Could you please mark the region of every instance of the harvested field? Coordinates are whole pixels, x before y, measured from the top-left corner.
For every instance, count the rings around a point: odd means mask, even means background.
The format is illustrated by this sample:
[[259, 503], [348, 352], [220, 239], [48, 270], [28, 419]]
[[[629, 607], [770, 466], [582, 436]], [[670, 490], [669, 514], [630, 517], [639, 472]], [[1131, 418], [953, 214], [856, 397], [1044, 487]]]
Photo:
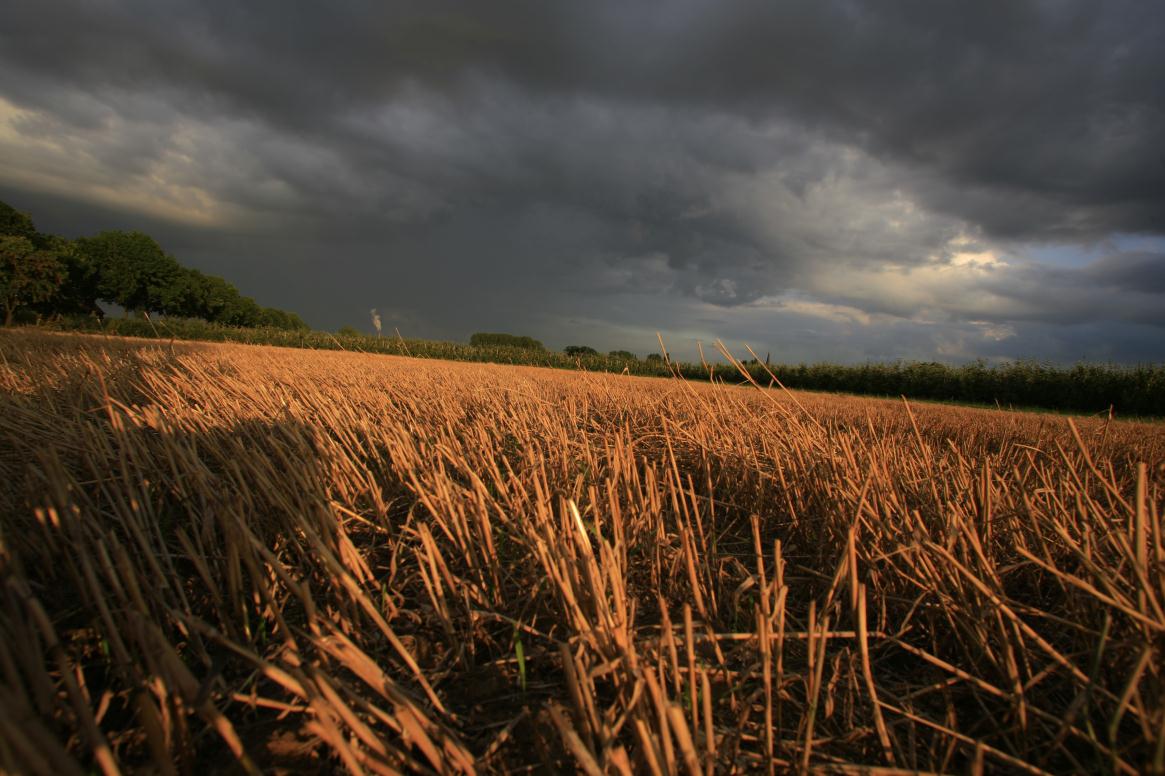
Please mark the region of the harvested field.
[[1165, 772], [1165, 540], [1162, 536], [1165, 425], [941, 407], [612, 375], [233, 345], [163, 344], [14, 331], [0, 339], [0, 770], [29, 773], [259, 771], [688, 773], [723, 772]]

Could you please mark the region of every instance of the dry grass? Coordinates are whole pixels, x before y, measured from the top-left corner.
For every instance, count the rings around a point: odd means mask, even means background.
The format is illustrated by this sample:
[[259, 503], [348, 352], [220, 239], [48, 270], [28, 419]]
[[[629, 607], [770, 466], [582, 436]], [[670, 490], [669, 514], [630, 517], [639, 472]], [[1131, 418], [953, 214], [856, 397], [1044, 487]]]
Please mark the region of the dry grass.
[[0, 339], [0, 770], [29, 773], [250, 771], [465, 772], [579, 769], [588, 773], [828, 772], [1162, 772], [1165, 759], [1165, 545], [1161, 536], [1165, 427], [797, 394], [652, 379], [228, 345], [157, 345], [18, 332]]

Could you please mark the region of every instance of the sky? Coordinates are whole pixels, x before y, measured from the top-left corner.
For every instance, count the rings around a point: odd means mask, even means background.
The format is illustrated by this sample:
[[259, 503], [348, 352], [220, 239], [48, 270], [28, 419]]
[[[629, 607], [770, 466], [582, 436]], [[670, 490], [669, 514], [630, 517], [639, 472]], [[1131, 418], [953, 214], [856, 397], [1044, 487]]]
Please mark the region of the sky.
[[406, 336], [464, 341], [475, 331], [501, 331], [538, 337], [548, 345], [658, 351], [657, 331], [678, 358], [720, 339], [740, 355], [746, 343], [775, 361], [998, 360], [1165, 362], [1165, 3], [1063, 0], [716, 2], [377, 2], [13, 0], [0, 6], [0, 199], [32, 215], [41, 230], [73, 237], [111, 228], [146, 230], [183, 263], [225, 277], [263, 304], [295, 311], [316, 328], [371, 327], [370, 308]]

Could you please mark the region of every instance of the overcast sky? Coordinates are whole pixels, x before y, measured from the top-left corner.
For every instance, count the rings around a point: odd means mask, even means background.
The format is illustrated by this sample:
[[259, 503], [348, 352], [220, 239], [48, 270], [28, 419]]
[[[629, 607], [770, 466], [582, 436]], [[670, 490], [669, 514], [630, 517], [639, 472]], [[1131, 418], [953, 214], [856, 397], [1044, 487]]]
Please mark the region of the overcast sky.
[[658, 330], [680, 356], [694, 355], [694, 340], [746, 343], [780, 361], [1005, 358], [1165, 361], [1165, 3], [1059, 0], [719, 2], [235, 2], [8, 0], [0, 9], [0, 199], [32, 214], [40, 229], [74, 237], [108, 228], [143, 229], [185, 264], [224, 276], [264, 304], [295, 310], [315, 327], [369, 326], [370, 307], [408, 336], [464, 340], [476, 330], [530, 334], [555, 347], [574, 344], [652, 352]]

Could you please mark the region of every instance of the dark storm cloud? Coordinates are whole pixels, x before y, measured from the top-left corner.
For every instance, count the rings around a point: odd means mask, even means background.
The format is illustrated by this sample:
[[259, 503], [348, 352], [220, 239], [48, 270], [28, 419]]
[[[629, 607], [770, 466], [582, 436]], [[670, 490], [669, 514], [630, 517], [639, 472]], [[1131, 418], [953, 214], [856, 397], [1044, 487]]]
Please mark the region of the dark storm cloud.
[[1152, 294], [1165, 294], [1165, 253], [1140, 251], [1108, 255], [1088, 268], [1087, 276], [1090, 283], [1117, 288], [1123, 290], [1141, 292]]
[[986, 284], [1002, 297], [1015, 300], [1019, 306], [1009, 315], [1014, 320], [1026, 319], [1071, 324], [1081, 319], [1092, 320], [1102, 319], [1133, 322], [1165, 327], [1165, 253], [1129, 252], [1108, 255], [1082, 269], [1068, 270], [1035, 266], [1005, 273]]
[[[153, 89], [180, 94], [174, 107], [194, 113], [219, 110], [339, 142], [360, 137], [343, 123], [353, 114], [377, 110], [417, 84], [457, 100], [474, 91], [474, 78], [498, 79], [537, 99], [593, 98], [640, 104], [682, 105], [761, 120], [783, 116], [915, 166], [959, 187], [992, 189], [995, 197], [984, 202], [971, 190], [965, 203], [949, 191], [938, 200], [944, 209], [1011, 236], [1050, 231], [1159, 230], [1165, 206], [1165, 52], [1162, 8], [1151, 2], [1001, 2], [800, 3], [680, 3], [664, 8], [615, 3], [404, 4], [350, 3], [306, 6], [271, 3], [11, 4], [5, 26], [6, 90], [29, 100], [52, 103], [55, 82], [93, 89]], [[81, 105], [59, 111], [82, 123], [95, 120]], [[345, 152], [376, 160], [378, 150], [349, 148]], [[755, 165], [753, 156], [735, 151], [737, 167]], [[731, 147], [714, 153], [731, 165]]]
[[[1165, 6], [1138, 2], [671, 3], [667, 4], [513, 2], [501, 4], [68, 2], [10, 2], [0, 13], [0, 94], [14, 109], [0, 151], [19, 160], [3, 179], [9, 191], [51, 191], [59, 204], [76, 195], [184, 225], [163, 227], [180, 257], [238, 279], [247, 291], [299, 309], [319, 325], [348, 322], [346, 310], [391, 309], [419, 333], [460, 337], [477, 328], [535, 326], [552, 342], [586, 325], [618, 345], [610, 321], [643, 340], [656, 328], [698, 336], [747, 323], [758, 340], [784, 320], [831, 321], [840, 308], [913, 324], [958, 327], [949, 340], [1022, 343], [1028, 327], [1077, 321], [1165, 326], [1153, 305], [1165, 299], [1158, 253], [1117, 252], [1081, 271], [1021, 259], [1027, 244], [1088, 245], [1119, 231], [1162, 236], [1165, 225]], [[969, 266], [959, 255], [985, 251], [1007, 262]], [[919, 334], [918, 348], [957, 350]], [[788, 307], [798, 292], [825, 306]], [[1020, 328], [1002, 339], [997, 324], [1010, 321]], [[783, 309], [780, 321], [756, 310]]]

